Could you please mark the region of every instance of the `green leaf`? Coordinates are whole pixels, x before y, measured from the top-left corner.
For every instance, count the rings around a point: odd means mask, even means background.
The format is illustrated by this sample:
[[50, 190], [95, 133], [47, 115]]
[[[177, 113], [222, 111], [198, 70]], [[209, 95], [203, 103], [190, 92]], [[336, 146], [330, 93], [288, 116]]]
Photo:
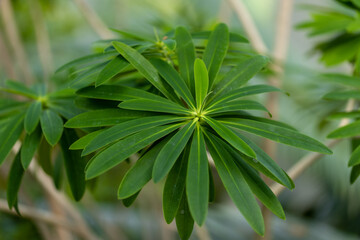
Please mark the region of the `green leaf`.
[[0, 165], [1, 165], [3, 161], [4, 161], [14, 145], [20, 136], [23, 130], [23, 123], [24, 115], [25, 114], [21, 113], [19, 114], [14, 116], [10, 119], [9, 119], [1, 130], [0, 133]]
[[10, 80], [6, 80], [5, 83], [6, 88], [0, 88], [1, 91], [9, 92], [10, 93], [17, 94], [30, 98], [35, 99], [39, 98], [38, 97], [37, 93], [33, 90], [28, 88], [27, 86], [22, 83]]
[[291, 178], [287, 175], [285, 171], [278, 166], [276, 162], [269, 157], [264, 151], [253, 142], [249, 139], [239, 133], [236, 132], [234, 133], [244, 141], [253, 149], [257, 156], [256, 161], [253, 160], [255, 159], [250, 158], [245, 155], [238, 152], [235, 153], [240, 154], [242, 159], [244, 160], [251, 166], [255, 169], [261, 172], [266, 176], [275, 181], [285, 186], [290, 189], [293, 189], [295, 186]]
[[76, 59], [70, 62], [65, 64], [56, 70], [56, 73], [76, 67], [80, 65], [89, 64], [94, 64], [94, 62], [99, 62], [108, 60], [113, 57], [114, 57], [119, 54], [118, 53], [118, 52], [114, 50], [112, 51], [111, 51], [103, 53], [98, 53], [90, 55]]
[[351, 118], [356, 118], [360, 117], [360, 111], [353, 111], [349, 112], [339, 112], [331, 114], [326, 118], [330, 119], [334, 119]]
[[178, 27], [176, 30], [175, 35], [175, 39], [177, 43], [177, 53], [179, 65], [179, 69], [182, 79], [184, 79], [193, 95], [195, 93], [194, 76], [194, 70], [195, 52], [195, 48], [190, 34], [186, 28], [182, 27]]
[[43, 111], [41, 116], [40, 119], [41, 127], [44, 135], [48, 143], [52, 146], [53, 146], [59, 141], [63, 131], [63, 122], [60, 116], [56, 113], [50, 109], [48, 109]]
[[154, 65], [166, 82], [178, 93], [191, 108], [194, 108], [195, 101], [188, 87], [185, 82], [178, 73], [175, 69], [166, 62], [162, 60], [153, 58], [150, 62]]
[[117, 56], [108, 63], [101, 71], [97, 77], [95, 84], [96, 87], [101, 85], [103, 84], [123, 71], [129, 64], [123, 57], [119, 56]]
[[69, 86], [72, 88], [82, 88], [91, 84], [95, 82], [99, 74], [105, 67], [108, 63], [109, 62], [104, 62], [97, 64], [88, 69], [83, 71], [76, 75], [76, 77], [71, 81]]
[[256, 158], [256, 155], [254, 151], [240, 138], [233, 132], [228, 128], [217, 121], [209, 117], [204, 117], [204, 119], [220, 136], [237, 149], [241, 152], [250, 157], [255, 158]]
[[153, 127], [175, 122], [187, 120], [183, 117], [179, 117], [168, 115], [162, 115], [164, 116], [145, 117], [128, 121], [111, 127], [105, 130], [95, 137], [85, 148], [82, 155], [86, 155], [99, 149], [113, 142], [130, 135], [137, 132]]
[[127, 198], [139, 191], [144, 187], [146, 183], [150, 181], [152, 176], [152, 171], [155, 160], [162, 147], [166, 144], [169, 139], [164, 139], [159, 143], [154, 146], [137, 160], [132, 168], [127, 172], [122, 180], [118, 190], [118, 198], [121, 199]]
[[[230, 31], [229, 36], [229, 41], [231, 42], [235, 42], [248, 43], [249, 41], [245, 37], [241, 35], [236, 33], [231, 33]], [[204, 31], [200, 32], [192, 33], [191, 35], [193, 39], [208, 39], [210, 37], [211, 33], [211, 31]]]
[[250, 225], [257, 233], [263, 236], [265, 231], [264, 220], [263, 220], [260, 208], [257, 203], [255, 198], [252, 193], [250, 188], [245, 180], [243, 175], [239, 169], [236, 165], [231, 156], [222, 146], [217, 138], [211, 135], [207, 135], [207, 145], [209, 149], [210, 153], [213, 158], [216, 168], [223, 183], [229, 195], [234, 202], [237, 207], [243, 215]]
[[196, 108], [199, 112], [202, 108], [205, 98], [207, 95], [209, 84], [209, 78], [208, 74], [207, 69], [204, 62], [200, 59], [196, 58], [194, 65], [194, 76], [195, 82]]
[[180, 205], [176, 215], [176, 224], [179, 235], [182, 240], [188, 240], [190, 237], [193, 230], [194, 222], [194, 221], [190, 213], [187, 201], [185, 191], [182, 195], [182, 197]]
[[39, 145], [42, 137], [41, 127], [37, 127], [35, 131], [33, 131], [30, 135], [26, 135], [22, 145], [21, 152], [21, 162], [24, 169], [25, 170], [27, 169]]
[[229, 33], [226, 24], [220, 23], [215, 27], [214, 31], [210, 34], [209, 40], [204, 52], [203, 57], [204, 62], [208, 70], [209, 78], [209, 89], [211, 89], [214, 82], [219, 71], [228, 49], [229, 41]]
[[270, 210], [276, 215], [280, 218], [285, 220], [285, 214], [283, 209], [278, 199], [271, 190], [261, 178], [257, 172], [253, 169], [242, 159], [235, 155], [234, 158], [237, 159], [237, 164], [244, 178], [249, 186], [251, 190], [262, 203]]
[[345, 75], [343, 74], [331, 73], [327, 73], [329, 74], [321, 74], [319, 77], [320, 80], [323, 80], [328, 82], [337, 83], [343, 85], [355, 87], [360, 88], [360, 82], [358, 77]]
[[173, 113], [176, 114], [188, 114], [192, 112], [190, 110], [183, 107], [178, 104], [164, 98], [162, 99], [164, 100], [141, 99], [128, 100], [123, 102], [118, 105], [120, 108], [133, 110], [137, 110], [155, 112]]
[[11, 115], [26, 111], [27, 106], [28, 108], [28, 103], [26, 102], [17, 102], [10, 99], [0, 99], [0, 117], [2, 117], [2, 119], [5, 119], [5, 117], [11, 116]]
[[66, 119], [69, 119], [74, 117], [79, 114], [83, 113], [84, 111], [76, 106], [74, 99], [55, 99], [57, 100], [52, 100], [48, 102], [47, 103], [48, 108], [52, 109], [54, 111]]
[[114, 109], [110, 109], [96, 110], [87, 112], [80, 114], [66, 122], [65, 127], [70, 128], [81, 128], [94, 127], [109, 126], [121, 123], [127, 121], [151, 115], [149, 113], [120, 109]]
[[75, 93], [79, 96], [90, 98], [108, 100], [121, 101], [140, 98], [151, 98], [154, 94], [149, 93], [145, 91], [138, 89], [124, 86], [110, 85], [102, 85], [95, 88], [92, 86], [86, 87], [79, 90]]
[[167, 98], [172, 99], [173, 97], [166, 89], [164, 85], [159, 78], [157, 70], [152, 66], [150, 62], [138, 52], [134, 49], [121, 42], [112, 42], [112, 44], [115, 48], [130, 64], [134, 66], [134, 68], [138, 70], [140, 74], [141, 74], [155, 87], [167, 97]]
[[60, 143], [64, 159], [66, 174], [67, 172], [67, 177], [70, 187], [73, 196], [76, 201], [79, 201], [82, 197], [85, 191], [85, 171], [84, 173], [85, 165], [85, 159], [81, 158], [81, 151], [77, 150], [69, 150], [71, 143], [78, 139], [75, 130], [71, 129], [65, 129], [60, 141]]
[[332, 154], [332, 151], [324, 145], [316, 140], [298, 132], [285, 128], [278, 126], [265, 123], [248, 119], [230, 118], [226, 119], [220, 120], [220, 122], [228, 126], [239, 130], [243, 130], [272, 140], [278, 142], [288, 145], [307, 150], [321, 153], [326, 154]]
[[175, 163], [168, 175], [164, 186], [163, 195], [163, 212], [165, 220], [169, 225], [176, 216], [182, 200], [182, 196], [186, 194], [184, 190], [185, 190], [187, 167], [189, 155], [189, 149], [187, 146]]
[[352, 153], [349, 161], [348, 164], [349, 168], [351, 166], [354, 166], [360, 164], [360, 144]]
[[24, 125], [25, 131], [29, 134], [33, 132], [38, 124], [40, 119], [42, 109], [41, 102], [37, 101], [36, 101], [32, 103], [27, 110], [26, 113], [24, 121]]
[[277, 91], [283, 91], [275, 87], [267, 85], [252, 85], [254, 86], [249, 86], [240, 88], [229, 92], [225, 95], [219, 95], [213, 99], [212, 104], [210, 104], [207, 108], [212, 108], [217, 105], [221, 103], [222, 104], [239, 99], [239, 98], [256, 94]]
[[21, 163], [20, 154], [21, 149], [15, 157], [11, 166], [7, 185], [7, 199], [8, 205], [10, 209], [15, 206], [16, 208], [17, 202], [17, 195], [20, 188], [21, 183], [24, 172], [24, 170]]
[[230, 112], [244, 110], [258, 110], [267, 112], [271, 116], [270, 112], [266, 109], [266, 107], [259, 103], [255, 101], [249, 100], [233, 100], [233, 101], [222, 103], [217, 104], [210, 107], [206, 109], [204, 114], [208, 115], [221, 113], [226, 112]]
[[250, 79], [264, 67], [266, 66], [269, 61], [268, 57], [257, 55], [242, 62], [236, 66], [223, 77], [222, 80], [217, 83], [214, 87], [212, 95], [209, 97], [209, 101], [216, 97], [227, 95], [227, 93], [232, 92], [239, 88], [243, 85], [247, 83]]
[[209, 180], [209, 202], [214, 202], [215, 198], [215, 185], [213, 176], [212, 171], [210, 164], [208, 164]]
[[196, 125], [197, 119], [188, 123], [171, 138], [167, 144], [163, 147], [158, 156], [155, 162], [153, 170], [153, 179], [155, 183], [159, 182], [161, 180], [166, 176], [173, 166], [179, 156], [183, 150], [190, 138], [193, 132]]
[[123, 203], [125, 207], [129, 207], [133, 204], [140, 192], [139, 190], [138, 192], [137, 192], [131, 196], [122, 200]]
[[352, 137], [356, 136], [360, 134], [360, 120], [358, 120], [345, 126], [339, 128], [331, 132], [327, 137], [330, 138], [343, 138]]
[[360, 165], [357, 165], [353, 167], [351, 171], [350, 179], [350, 183], [353, 184], [360, 175]]
[[358, 100], [360, 99], [360, 91], [358, 90], [350, 90], [346, 91], [341, 91], [331, 92], [323, 96], [323, 99], [330, 100], [347, 100], [352, 98]]
[[37, 155], [38, 155], [37, 159], [36, 159], [41, 167], [44, 171], [46, 173], [50, 176], [54, 175], [53, 174], [53, 170], [52, 159], [51, 152], [52, 154], [52, 148], [45, 138], [41, 138], [40, 144], [38, 148]]
[[166, 135], [178, 128], [183, 124], [174, 124], [163, 126], [155, 127], [141, 131], [126, 138], [112, 145], [94, 157], [88, 164], [86, 168], [86, 179], [90, 179], [95, 177], [101, 174], [115, 166], [123, 161], [131, 155], [136, 152], [142, 149], [153, 142]]
[[79, 150], [83, 149], [96, 137], [106, 129], [99, 129], [101, 130], [94, 131], [84, 136], [79, 139], [78, 139], [70, 145], [69, 149], [72, 150]]
[[208, 208], [209, 194], [209, 169], [204, 137], [201, 128], [198, 123], [192, 140], [187, 170], [186, 181], [186, 193], [190, 211], [192, 216], [199, 226], [203, 224], [206, 218]]

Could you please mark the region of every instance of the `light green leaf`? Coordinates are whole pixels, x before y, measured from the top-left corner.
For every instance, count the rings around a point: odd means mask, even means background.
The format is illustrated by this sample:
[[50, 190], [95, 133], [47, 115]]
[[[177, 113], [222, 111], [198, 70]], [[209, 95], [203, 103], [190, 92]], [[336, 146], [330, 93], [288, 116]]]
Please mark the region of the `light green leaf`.
[[14, 116], [6, 122], [6, 125], [1, 129], [0, 134], [0, 165], [1, 165], [3, 161], [4, 161], [11, 150], [13, 146], [20, 136], [23, 130], [23, 123], [24, 115], [25, 114], [21, 113], [19, 114]]
[[42, 137], [41, 127], [37, 127], [35, 131], [33, 131], [30, 135], [26, 135], [22, 145], [21, 152], [21, 162], [24, 169], [25, 170], [27, 169], [39, 145]]
[[182, 153], [175, 163], [168, 175], [164, 186], [163, 195], [163, 212], [165, 221], [170, 224], [176, 216], [181, 203], [182, 197], [184, 195], [186, 195], [185, 190], [186, 179], [188, 158], [189, 158], [189, 148], [185, 147], [184, 151]]
[[341, 138], [352, 137], [356, 136], [360, 134], [360, 120], [358, 120], [345, 126], [339, 128], [331, 132], [327, 137], [330, 138]]
[[355, 99], [359, 100], [360, 98], [360, 91], [358, 90], [349, 90], [347, 91], [341, 91], [331, 92], [323, 96], [323, 99], [330, 100], [347, 100], [352, 98]]
[[229, 33], [226, 24], [220, 23], [215, 27], [214, 31], [210, 34], [209, 40], [204, 52], [203, 57], [204, 62], [208, 70], [209, 80], [209, 89], [211, 89], [214, 82], [219, 71], [223, 61], [226, 55], [229, 43]]
[[255, 101], [247, 100], [234, 100], [232, 101], [213, 105], [205, 110], [205, 114], [208, 115], [221, 113], [226, 112], [230, 112], [244, 110], [258, 110], [268, 112], [270, 116], [271, 116], [270, 112], [266, 109], [266, 107], [259, 103]]
[[44, 135], [48, 143], [52, 146], [53, 146], [59, 141], [63, 131], [63, 122], [60, 116], [50, 109], [48, 109], [43, 111], [41, 116], [40, 119], [41, 127]]
[[356, 118], [360, 117], [360, 111], [353, 111], [349, 112], [339, 112], [331, 114], [326, 118], [331, 119], [339, 119], [346, 118], [350, 119], [352, 118]]
[[200, 59], [196, 58], [194, 65], [194, 76], [195, 82], [196, 108], [198, 112], [201, 110], [206, 96], [207, 96], [209, 84], [209, 78], [208, 74], [207, 69], [204, 62]]
[[82, 88], [87, 86], [95, 82], [99, 74], [105, 67], [108, 63], [109, 62], [103, 62], [93, 66], [89, 69], [85, 70], [81, 72], [73, 79], [72, 80], [69, 85], [72, 88]]
[[236, 165], [231, 156], [222, 146], [217, 138], [208, 134], [207, 137], [207, 145], [211, 155], [213, 158], [216, 168], [223, 183], [229, 195], [252, 228], [260, 235], [264, 235], [265, 228], [263, 219], [260, 208], [257, 203], [255, 198], [243, 175], [239, 169]]
[[224, 119], [219, 121], [226, 125], [239, 130], [243, 130], [284, 144], [307, 150], [311, 151], [318, 152], [325, 154], [332, 154], [332, 151], [324, 145], [316, 140], [298, 132], [285, 128], [278, 126], [265, 123], [248, 119], [231, 118], [229, 119]]
[[24, 124], [25, 131], [29, 134], [33, 132], [38, 124], [40, 119], [42, 109], [41, 102], [37, 101], [36, 101], [32, 103], [27, 110], [25, 115]]
[[152, 175], [152, 171], [155, 160], [158, 154], [162, 148], [167, 142], [169, 138], [163, 140], [159, 143], [154, 146], [137, 160], [132, 168], [127, 172], [122, 180], [118, 190], [118, 198], [121, 199], [127, 198], [131, 196], [142, 189], [149, 180], [150, 182]]
[[209, 117], [204, 117], [204, 119], [221, 137], [241, 152], [250, 157], [255, 158], [256, 158], [256, 155], [254, 151], [240, 138], [233, 132], [228, 128], [217, 121]]
[[[241, 35], [236, 33], [231, 33], [230, 31], [229, 36], [229, 41], [231, 42], [235, 42], [248, 43], [249, 41], [245, 37]], [[200, 32], [192, 33], [191, 35], [193, 39], [208, 39], [210, 37], [211, 33], [211, 31], [204, 31]]]
[[156, 68], [167, 83], [181, 96], [188, 105], [189, 106], [194, 109], [194, 106], [195, 102], [193, 97], [188, 87], [185, 82], [174, 68], [164, 61], [162, 60], [153, 58], [150, 61]]
[[21, 183], [24, 172], [23, 165], [22, 167], [20, 156], [20, 150], [16, 155], [11, 166], [7, 184], [7, 199], [8, 205], [10, 209], [13, 207], [17, 207], [17, 195], [20, 188]]
[[354, 166], [360, 164], [360, 144], [352, 153], [349, 161], [348, 164], [349, 168], [351, 166]]
[[199, 226], [203, 224], [206, 218], [208, 208], [209, 196], [209, 173], [208, 160], [206, 150], [204, 137], [201, 128], [198, 123], [195, 132], [193, 136], [188, 163], [186, 179], [186, 193], [190, 211], [192, 216]]
[[153, 170], [153, 179], [155, 183], [156, 183], [163, 179], [168, 173], [171, 169], [186, 145], [192, 134], [196, 125], [197, 119], [188, 123], [171, 138], [167, 144], [163, 147], [158, 156], [155, 162]]
[[111, 127], [105, 130], [96, 136], [94, 138], [85, 148], [82, 155], [86, 155], [99, 149], [113, 142], [130, 135], [137, 132], [153, 127], [175, 122], [182, 121], [188, 119], [184, 117], [179, 117], [168, 115], [161, 115], [163, 116], [145, 117], [128, 121]]
[[138, 52], [134, 49], [121, 42], [112, 42], [112, 44], [115, 48], [130, 64], [134, 66], [134, 68], [138, 70], [140, 74], [142, 74], [148, 81], [168, 98], [171, 99], [174, 97], [167, 90], [158, 75], [158, 73], [156, 69], [152, 66], [150, 62]]
[[8, 93], [18, 94], [29, 98], [36, 99], [38, 98], [38, 96], [36, 92], [28, 87], [22, 83], [10, 80], [6, 80], [5, 83], [6, 88], [0, 88], [1, 91], [10, 92]]
[[143, 112], [135, 111], [120, 109], [110, 109], [96, 110], [87, 112], [80, 114], [66, 122], [65, 127], [70, 128], [81, 128], [94, 127], [109, 126], [121, 123], [127, 121], [151, 115], [151, 114]]
[[194, 70], [195, 52], [195, 48], [190, 34], [186, 28], [182, 27], [178, 27], [176, 30], [175, 35], [175, 39], [177, 43], [177, 53], [179, 65], [179, 69], [182, 79], [184, 79], [193, 95], [195, 93], [194, 74]]
[[81, 158], [81, 151], [77, 150], [69, 150], [69, 146], [78, 138], [74, 129], [65, 129], [60, 141], [61, 148], [63, 155], [67, 177], [70, 187], [73, 196], [76, 201], [79, 201], [82, 197], [85, 191], [85, 173], [84, 171], [86, 162], [84, 158]]
[[144, 130], [130, 136], [112, 145], [94, 157], [88, 164], [86, 168], [86, 179], [90, 179], [95, 177], [101, 174], [115, 166], [123, 161], [131, 155], [136, 152], [142, 149], [153, 142], [170, 133], [182, 125], [182, 124], [174, 124], [163, 126], [156, 127]]
[[236, 66], [230, 71], [214, 86], [212, 95], [209, 98], [209, 102], [213, 100], [213, 98], [223, 96], [230, 92], [240, 88], [241, 86], [245, 84], [257, 73], [264, 67], [266, 66], [269, 61], [268, 57], [257, 55], [242, 62]]
[[355, 87], [360, 87], [360, 82], [358, 77], [335, 73], [329, 73], [325, 74], [321, 74], [319, 77], [319, 79], [325, 81], [335, 83], [339, 83], [337, 84], [343, 85]]

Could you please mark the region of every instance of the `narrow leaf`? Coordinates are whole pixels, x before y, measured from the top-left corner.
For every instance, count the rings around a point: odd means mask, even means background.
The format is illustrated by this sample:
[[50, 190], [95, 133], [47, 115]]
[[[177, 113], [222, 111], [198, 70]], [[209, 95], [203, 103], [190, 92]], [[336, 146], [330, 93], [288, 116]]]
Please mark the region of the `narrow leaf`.
[[123, 71], [129, 64], [123, 57], [119, 56], [117, 56], [108, 63], [101, 71], [98, 75], [96, 81], [95, 80], [95, 85], [96, 87], [105, 83], [115, 76]]
[[27, 169], [39, 145], [42, 137], [41, 127], [36, 127], [38, 128], [29, 135], [26, 135], [24, 141], [22, 145], [21, 152], [21, 162], [24, 169], [25, 170]]
[[360, 164], [360, 144], [352, 153], [349, 161], [348, 164], [349, 168], [351, 166], [354, 166]]
[[170, 125], [162, 126], [148, 129], [142, 131], [132, 135], [114, 144], [97, 155], [90, 161], [86, 167], [86, 179], [90, 179], [95, 177], [101, 174], [115, 166], [123, 161], [131, 155], [164, 136], [170, 133], [181, 126], [181, 124], [174, 124]]
[[63, 122], [60, 116], [50, 109], [48, 109], [43, 111], [41, 116], [40, 119], [41, 127], [44, 135], [48, 143], [52, 146], [53, 146], [59, 141], [63, 131]]
[[323, 99], [330, 100], [347, 100], [352, 98], [358, 100], [360, 99], [360, 94], [359, 90], [350, 90], [346, 91], [341, 91], [331, 92], [323, 96]]
[[187, 143], [191, 136], [193, 132], [196, 125], [196, 121], [195, 120], [188, 123], [170, 139], [168, 143], [163, 147], [158, 156], [155, 162], [153, 170], [153, 179], [155, 183], [159, 182], [161, 180], [166, 176], [171, 169]]
[[78, 150], [83, 149], [94, 139], [101, 133], [104, 131], [105, 131], [105, 129], [102, 129], [95, 131], [88, 134], [84, 136], [79, 139], [78, 139], [70, 145], [69, 149], [72, 150]]
[[255, 110], [264, 111], [268, 113], [271, 116], [270, 112], [266, 109], [266, 107], [259, 103], [255, 101], [249, 100], [233, 100], [233, 101], [212, 105], [212, 107], [206, 108], [205, 113], [206, 114], [216, 114], [226, 112], [234, 112], [244, 110]]
[[6, 80], [5, 83], [6, 88], [0, 88], [0, 90], [11, 93], [16, 94], [18, 94], [29, 98], [36, 99], [38, 98], [37, 93], [33, 90], [29, 88], [25, 85], [22, 83], [10, 80]]
[[190, 237], [192, 233], [194, 224], [194, 221], [190, 213], [186, 197], [185, 191], [184, 191], [179, 208], [176, 215], [176, 224], [179, 235], [181, 239], [182, 240], [188, 240]]
[[208, 208], [209, 196], [209, 169], [204, 137], [201, 129], [198, 123], [192, 140], [187, 170], [186, 181], [186, 193], [190, 211], [192, 216], [199, 226], [203, 224], [206, 218]]
[[15, 206], [16, 208], [17, 202], [17, 198], [18, 192], [20, 188], [21, 183], [24, 172], [23, 165], [22, 167], [20, 156], [20, 150], [16, 155], [11, 166], [7, 185], [7, 199], [8, 205], [10, 209]]
[[209, 83], [209, 78], [208, 74], [207, 69], [204, 62], [200, 59], [196, 59], [194, 65], [194, 71], [196, 99], [196, 108], [199, 112], [202, 108], [203, 103], [208, 91]]
[[32, 103], [27, 110], [25, 115], [24, 124], [25, 131], [29, 134], [33, 132], [38, 124], [40, 119], [42, 109], [41, 102], [37, 101], [36, 101]]

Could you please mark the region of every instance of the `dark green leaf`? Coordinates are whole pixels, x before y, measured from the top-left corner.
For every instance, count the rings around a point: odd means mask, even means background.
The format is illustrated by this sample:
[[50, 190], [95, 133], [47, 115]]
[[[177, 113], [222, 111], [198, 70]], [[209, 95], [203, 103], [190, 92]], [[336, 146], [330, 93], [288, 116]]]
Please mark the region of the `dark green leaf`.
[[352, 153], [350, 159], [348, 163], [348, 166], [354, 166], [360, 164], [360, 144]]
[[78, 150], [83, 149], [95, 138], [106, 129], [101, 129], [96, 131], [95, 131], [88, 134], [82, 137], [71, 144], [69, 148], [71, 150]]
[[165, 220], [169, 225], [173, 220], [177, 213], [182, 200], [182, 196], [186, 194], [185, 189], [187, 166], [189, 154], [189, 149], [190, 148], [186, 147], [182, 154], [175, 163], [168, 175], [165, 184], [163, 192], [163, 211]]
[[153, 127], [175, 122], [187, 120], [183, 117], [179, 117], [168, 115], [162, 115], [164, 116], [145, 117], [128, 121], [111, 127], [107, 129], [95, 137], [85, 148], [82, 155], [86, 155], [99, 149], [113, 142], [137, 132], [146, 129]]
[[323, 96], [323, 99], [332, 100], [347, 100], [352, 98], [355, 99], [359, 100], [360, 98], [360, 91], [358, 90], [349, 90], [347, 91], [341, 91], [331, 92]]
[[129, 64], [123, 57], [119, 56], [117, 56], [108, 63], [101, 71], [97, 77], [95, 84], [95, 86], [98, 86], [103, 84], [115, 76], [119, 73], [123, 71]]
[[209, 37], [209, 40], [204, 52], [203, 59], [205, 63], [208, 70], [209, 76], [209, 89], [211, 89], [214, 82], [219, 71], [228, 49], [229, 41], [229, 34], [228, 29], [226, 25], [222, 23], [219, 23]]
[[223, 183], [229, 195], [234, 202], [237, 207], [243, 215], [250, 225], [258, 234], [263, 235], [265, 230], [264, 221], [262, 217], [261, 211], [252, 193], [250, 188], [246, 182], [243, 175], [239, 169], [236, 165], [231, 156], [220, 144], [218, 139], [211, 135], [207, 135], [207, 145], [215, 163], [216, 168]]
[[7, 197], [8, 205], [10, 209], [13, 207], [17, 205], [17, 195], [20, 188], [21, 183], [24, 172], [23, 165], [22, 167], [20, 156], [20, 150], [15, 157], [11, 166], [7, 185]]
[[230, 112], [244, 110], [258, 110], [267, 112], [271, 116], [270, 112], [266, 109], [266, 107], [259, 103], [255, 101], [247, 100], [233, 100], [233, 101], [222, 103], [217, 104], [210, 107], [206, 109], [204, 114], [216, 114], [226, 112]]
[[80, 73], [71, 81], [70, 86], [72, 88], [82, 88], [87, 86], [95, 82], [99, 74], [105, 67], [108, 63], [109, 62], [105, 62], [95, 65], [89, 69], [85, 70]]
[[131, 155], [136, 152], [142, 149], [153, 142], [166, 135], [170, 133], [181, 126], [181, 124], [170, 124], [172, 125], [161, 126], [148, 129], [142, 131], [132, 135], [114, 144], [97, 155], [89, 162], [86, 168], [86, 178], [89, 179], [93, 178], [101, 174], [115, 166], [123, 161]]
[[71, 143], [78, 139], [75, 130], [71, 129], [65, 129], [60, 141], [60, 143], [64, 159], [66, 174], [67, 172], [67, 177], [70, 187], [73, 196], [76, 201], [79, 201], [82, 197], [85, 191], [85, 170], [84, 172], [85, 166], [85, 159], [81, 158], [81, 151], [77, 150], [69, 150]]
[[195, 48], [190, 34], [185, 27], [178, 27], [176, 30], [175, 34], [175, 38], [177, 43], [177, 53], [179, 65], [179, 69], [182, 79], [184, 79], [193, 95], [195, 93], [194, 76], [194, 70], [195, 52]]
[[357, 165], [353, 167], [351, 171], [350, 179], [350, 183], [353, 184], [360, 175], [360, 165]]
[[59, 141], [63, 131], [63, 122], [60, 116], [50, 109], [48, 109], [43, 111], [41, 116], [40, 119], [41, 127], [44, 135], [48, 143], [52, 146], [53, 146]]
[[331, 114], [326, 118], [330, 119], [334, 119], [351, 118], [356, 118], [360, 117], [360, 111], [353, 111], [349, 112], [339, 112]]
[[140, 192], [140, 189], [139, 191], [132, 195], [127, 198], [123, 199], [122, 201], [125, 207], [129, 207], [133, 204]]
[[246, 155], [253, 158], [256, 158], [256, 155], [254, 151], [240, 138], [233, 132], [228, 128], [217, 121], [209, 117], [204, 117], [204, 119], [219, 135], [237, 149]]
[[179, 208], [176, 215], [176, 224], [179, 235], [182, 240], [188, 240], [190, 237], [193, 230], [194, 222], [189, 210], [185, 192], [184, 190]]
[[21, 161], [22, 165], [25, 170], [27, 169], [39, 145], [42, 137], [41, 127], [36, 127], [38, 128], [29, 135], [26, 135], [24, 141], [22, 145], [21, 152]]
[[29, 134], [33, 132], [38, 124], [40, 119], [42, 109], [41, 102], [37, 101], [36, 101], [32, 103], [27, 110], [26, 113], [24, 121], [24, 125], [25, 131]]
[[203, 224], [206, 218], [208, 208], [209, 194], [209, 169], [204, 137], [201, 129], [198, 123], [192, 140], [190, 153], [188, 163], [186, 179], [186, 193], [190, 211], [192, 216], [199, 226]]
[[1, 129], [0, 134], [0, 166], [11, 150], [13, 146], [20, 136], [23, 130], [23, 123], [24, 115], [22, 112], [21, 114], [15, 115], [4, 124], [4, 128]]
[[80, 114], [66, 122], [65, 127], [70, 128], [81, 128], [94, 127], [109, 126], [117, 124], [134, 119], [141, 118], [139, 117], [149, 116], [150, 114], [143, 112], [135, 111], [120, 109], [105, 109], [103, 110], [96, 110], [87, 112]]
[[332, 151], [324, 145], [316, 140], [298, 132], [285, 128], [278, 126], [252, 120], [248, 119], [231, 118], [229, 119], [224, 119], [219, 121], [226, 125], [237, 129], [246, 131], [284, 144], [311, 151], [318, 152], [325, 154], [332, 154]]
[[197, 121], [194, 120], [188, 123], [170, 139], [168, 143], [163, 147], [158, 156], [155, 162], [153, 170], [153, 181], [156, 183], [163, 179], [168, 173], [171, 169], [179, 156], [183, 150], [191, 136], [194, 130]]
[[164, 139], [159, 143], [154, 146], [142, 156], [138, 159], [134, 165], [126, 174], [122, 180], [118, 190], [118, 198], [121, 199], [127, 198], [131, 196], [142, 189], [145, 185], [151, 179], [152, 175], [152, 171], [155, 160], [158, 154], [164, 145], [169, 139]]

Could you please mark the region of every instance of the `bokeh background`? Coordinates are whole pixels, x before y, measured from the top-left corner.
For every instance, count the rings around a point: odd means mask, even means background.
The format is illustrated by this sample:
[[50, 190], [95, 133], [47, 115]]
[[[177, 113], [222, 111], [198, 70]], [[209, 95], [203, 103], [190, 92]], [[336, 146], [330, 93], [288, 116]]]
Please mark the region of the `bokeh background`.
[[[192, 32], [210, 29], [218, 22], [226, 22], [232, 31], [246, 36], [243, 26], [232, 6], [227, 0], [28, 0], [0, 0], [0, 86], [9, 78], [29, 83], [46, 82], [51, 86], [53, 82], [59, 81], [60, 76], [54, 76], [54, 71], [63, 64], [74, 59], [97, 51], [97, 41], [103, 38], [115, 38], [116, 34], [108, 28], [113, 28], [154, 38], [154, 30], [160, 33], [164, 33], [179, 25], [187, 26]], [[344, 240], [360, 239], [360, 181], [352, 185], [349, 184], [350, 169], [346, 167], [350, 151], [350, 144], [344, 141], [333, 148], [334, 155], [323, 157], [295, 181], [296, 187], [293, 191], [286, 190], [279, 197], [286, 211], [287, 221], [271, 217], [273, 239]], [[342, 65], [330, 68], [324, 67], [318, 60], [319, 56], [311, 50], [320, 38], [309, 38], [306, 32], [295, 29], [296, 25], [309, 19], [312, 4], [347, 11], [331, 0], [297, 0], [292, 2], [289, 41], [285, 61], [283, 62], [284, 72], [281, 78], [282, 88], [291, 95], [280, 95], [278, 102], [279, 113], [276, 118], [325, 143], [325, 136], [339, 123], [326, 120], [326, 116], [335, 109], [344, 108], [343, 103], [330, 103], [320, 98], [327, 92], [337, 87], [318, 80], [317, 75], [322, 72], [350, 72], [350, 66]], [[149, 240], [166, 239], [178, 239], [175, 226], [165, 224], [162, 215], [162, 185], [148, 184], [137, 199], [132, 207], [126, 209], [116, 197], [118, 185], [128, 165], [121, 165], [100, 178], [94, 187], [89, 184], [89, 190], [82, 201], [74, 204], [94, 231], [103, 239], [144, 239]], [[256, 239], [255, 235], [229, 198], [220, 182], [217, 181], [216, 202], [211, 205], [205, 227], [195, 229], [191, 239]], [[0, 212], [0, 240], [27, 239], [62, 239], [66, 236], [76, 239], [78, 238], [63, 229], [56, 229], [43, 223]], [[273, 50], [276, 36], [277, 21], [281, 0], [237, 0], [243, 2], [254, 21], [256, 26], [268, 49]], [[61, 216], [61, 208], [54, 208], [33, 176], [26, 174], [21, 189], [19, 201], [40, 209], [56, 209]], [[288, 169], [308, 152], [276, 144], [276, 160], [283, 169]], [[9, 160], [0, 169], [0, 198], [5, 199], [5, 186]], [[252, 81], [266, 83], [268, 78], [261, 76], [257, 77]], [[264, 104], [268, 99], [263, 95], [260, 99]], [[68, 186], [64, 182], [63, 190], [68, 193]]]

